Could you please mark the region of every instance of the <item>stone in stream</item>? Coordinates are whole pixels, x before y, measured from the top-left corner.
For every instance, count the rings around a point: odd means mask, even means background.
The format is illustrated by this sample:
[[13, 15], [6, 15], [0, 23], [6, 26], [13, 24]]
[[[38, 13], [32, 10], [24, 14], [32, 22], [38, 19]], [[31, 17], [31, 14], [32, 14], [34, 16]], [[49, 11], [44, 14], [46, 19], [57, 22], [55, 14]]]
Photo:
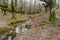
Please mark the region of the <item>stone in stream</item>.
[[21, 28], [22, 26], [22, 32], [26, 31], [27, 30], [26, 25], [27, 24], [22, 24]]
[[8, 40], [12, 40], [12, 36], [10, 36], [12, 35], [8, 36]]
[[27, 19], [26, 22], [26, 24], [31, 24], [32, 20], [31, 19]]
[[26, 21], [26, 28], [29, 29], [30, 29], [30, 26], [32, 26], [32, 19], [30, 18], [29, 17]]
[[22, 25], [18, 25], [16, 28], [16, 34], [17, 36], [21, 34], [25, 31], [27, 30], [26, 25], [27, 24], [20, 24]]
[[26, 22], [27, 23], [22, 24], [17, 26], [15, 32], [16, 30], [16, 35], [18, 36], [23, 33], [23, 32], [27, 30], [27, 28], [31, 28], [29, 26], [31, 25], [32, 21], [31, 19], [27, 19]]
[[16, 28], [16, 35], [19, 36], [17, 35], [22, 33], [22, 28], [19, 24]]

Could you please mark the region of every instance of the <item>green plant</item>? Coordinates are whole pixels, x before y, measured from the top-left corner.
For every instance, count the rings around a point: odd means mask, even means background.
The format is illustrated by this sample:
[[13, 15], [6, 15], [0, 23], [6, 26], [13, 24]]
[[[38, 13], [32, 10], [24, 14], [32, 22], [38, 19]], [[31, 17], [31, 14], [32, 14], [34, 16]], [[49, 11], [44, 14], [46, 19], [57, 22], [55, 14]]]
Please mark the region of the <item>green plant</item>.
[[11, 24], [21, 22], [25, 21], [25, 19], [23, 18], [18, 19], [20, 18], [14, 18], [9, 20], [9, 24]]
[[53, 23], [57, 20], [56, 13], [54, 10], [51, 15], [44, 23], [46, 24]]
[[0, 36], [5, 35], [10, 31], [10, 28], [6, 27], [2, 28], [0, 28]]

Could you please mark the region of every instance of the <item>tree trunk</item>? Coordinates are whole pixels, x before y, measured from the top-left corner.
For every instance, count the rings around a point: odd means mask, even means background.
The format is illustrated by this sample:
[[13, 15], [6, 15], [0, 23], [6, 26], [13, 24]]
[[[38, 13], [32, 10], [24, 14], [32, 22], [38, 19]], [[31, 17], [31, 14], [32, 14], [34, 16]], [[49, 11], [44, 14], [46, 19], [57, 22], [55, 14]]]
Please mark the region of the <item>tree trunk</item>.
[[7, 15], [5, 9], [4, 11], [4, 15]]
[[52, 14], [51, 11], [51, 7], [50, 10], [50, 18], [49, 16], [50, 20], [51, 21]]
[[36, 7], [35, 3], [36, 5], [36, 0], [34, 0], [34, 2], [33, 13], [35, 13], [35, 5]]
[[49, 21], [51, 22], [55, 22], [56, 18], [57, 20], [56, 16], [56, 12], [54, 11], [52, 11], [52, 13], [50, 8], [50, 12]]
[[13, 0], [11, 0], [11, 5], [12, 15], [12, 19], [16, 17], [15, 16], [13, 4]]

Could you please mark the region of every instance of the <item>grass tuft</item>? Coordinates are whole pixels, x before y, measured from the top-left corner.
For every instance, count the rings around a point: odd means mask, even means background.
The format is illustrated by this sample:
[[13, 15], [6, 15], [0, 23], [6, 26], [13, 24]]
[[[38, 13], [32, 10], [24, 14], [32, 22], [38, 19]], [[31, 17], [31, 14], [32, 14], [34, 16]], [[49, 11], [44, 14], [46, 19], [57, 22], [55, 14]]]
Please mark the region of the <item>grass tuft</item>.
[[20, 22], [24, 22], [26, 20], [23, 18], [18, 19], [20, 18], [14, 18], [9, 20], [9, 24], [19, 23]]
[[10, 28], [4, 27], [5, 28], [0, 28], [0, 38], [2, 35], [6, 35], [10, 30]]

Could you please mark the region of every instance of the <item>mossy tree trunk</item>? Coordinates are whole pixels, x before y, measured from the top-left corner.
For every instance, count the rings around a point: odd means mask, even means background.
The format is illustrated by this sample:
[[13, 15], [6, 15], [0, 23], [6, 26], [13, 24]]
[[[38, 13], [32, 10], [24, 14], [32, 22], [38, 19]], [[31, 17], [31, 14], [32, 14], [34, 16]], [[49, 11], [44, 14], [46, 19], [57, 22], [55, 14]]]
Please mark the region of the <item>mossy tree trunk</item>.
[[[54, 4], [53, 0], [49, 0], [49, 2], [47, 3], [47, 7], [49, 7], [50, 10], [49, 11], [50, 14], [49, 14], [49, 17], [48, 20], [46, 22], [48, 24], [48, 23], [52, 23], [53, 22], [54, 23], [56, 21], [57, 18], [56, 18], [56, 13], [55, 10], [53, 10], [53, 7], [55, 7], [53, 6]], [[52, 10], [53, 10], [53, 11]]]
[[55, 23], [56, 19], [57, 21], [56, 12], [54, 11], [52, 11], [49, 16], [49, 17], [45, 22], [45, 24], [54, 23]]
[[6, 10], [4, 10], [4, 15], [8, 15], [6, 13]]
[[55, 22], [57, 18], [56, 17], [56, 12], [54, 10], [51, 14], [50, 12], [49, 21], [50, 22]]
[[15, 14], [14, 10], [15, 12], [13, 4], [13, 0], [11, 0], [11, 5], [12, 15], [12, 19], [13, 19], [17, 18], [15, 17], [16, 13]]
[[2, 5], [5, 7], [1, 7], [2, 13], [3, 11], [4, 15], [8, 15], [6, 14], [6, 10], [8, 6], [6, 3], [6, 0], [2, 0], [1, 6]]
[[[50, 8], [50, 12], [49, 21], [50, 21], [54, 22], [56, 19], [56, 13], [54, 8], [52, 7], [56, 6], [54, 4], [56, 3], [52, 0], [50, 2], [52, 3], [50, 7], [48, 8]], [[53, 10], [53, 11], [52, 12], [52, 10]]]

